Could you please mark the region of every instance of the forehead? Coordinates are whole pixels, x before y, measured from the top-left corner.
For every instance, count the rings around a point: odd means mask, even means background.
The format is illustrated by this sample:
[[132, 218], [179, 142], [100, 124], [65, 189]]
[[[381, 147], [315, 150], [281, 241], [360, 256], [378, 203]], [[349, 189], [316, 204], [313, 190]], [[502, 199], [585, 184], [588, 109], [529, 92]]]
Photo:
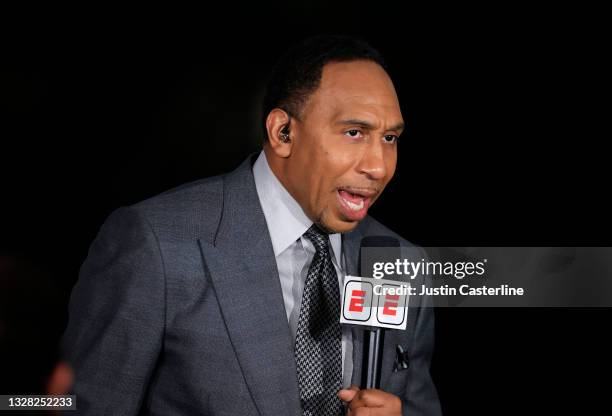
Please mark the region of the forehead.
[[391, 123], [402, 121], [401, 112], [395, 89], [391, 80], [383, 68], [373, 61], [352, 61], [350, 62], [334, 62], [326, 64], [323, 69], [319, 87], [313, 94], [306, 108], [321, 115], [326, 115], [333, 118], [347, 116], [355, 116], [359, 115], [380, 118]]

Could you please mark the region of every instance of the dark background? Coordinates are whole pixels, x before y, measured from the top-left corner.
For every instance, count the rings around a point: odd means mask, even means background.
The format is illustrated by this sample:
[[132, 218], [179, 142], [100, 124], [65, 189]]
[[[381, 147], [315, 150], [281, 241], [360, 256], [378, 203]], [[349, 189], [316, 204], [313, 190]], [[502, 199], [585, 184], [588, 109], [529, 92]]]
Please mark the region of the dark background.
[[[187, 181], [229, 171], [260, 146], [259, 103], [270, 66], [291, 43], [309, 34], [348, 33], [362, 36], [380, 50], [389, 62], [408, 128], [401, 140], [398, 174], [370, 214], [415, 243], [426, 246], [573, 246], [610, 245], [609, 159], [606, 142], [611, 136], [603, 115], [609, 111], [609, 91], [604, 90], [605, 33], [600, 10], [509, 5], [499, 7], [421, 8], [362, 2], [339, 2], [331, 4], [287, 5], [245, 10], [234, 4], [231, 10], [185, 11], [180, 15], [164, 10], [40, 10], [5, 15], [0, 84], [1, 127], [0, 306], [6, 320], [0, 323], [0, 393], [38, 393], [56, 358], [56, 343], [65, 326], [68, 296], [89, 245], [111, 210], [136, 202]], [[611, 372], [610, 310], [606, 309], [437, 309], [436, 346], [432, 369], [445, 414], [599, 413], [609, 406], [605, 396]]]

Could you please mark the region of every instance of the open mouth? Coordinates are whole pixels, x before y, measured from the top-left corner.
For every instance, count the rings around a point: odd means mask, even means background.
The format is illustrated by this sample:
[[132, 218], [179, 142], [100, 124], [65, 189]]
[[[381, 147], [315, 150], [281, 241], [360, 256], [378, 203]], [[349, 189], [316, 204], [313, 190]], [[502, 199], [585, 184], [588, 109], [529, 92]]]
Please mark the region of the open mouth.
[[377, 191], [370, 189], [354, 188], [350, 188], [338, 188], [337, 192], [341, 210], [345, 217], [351, 220], [361, 220], [365, 216], [373, 198], [377, 193]]

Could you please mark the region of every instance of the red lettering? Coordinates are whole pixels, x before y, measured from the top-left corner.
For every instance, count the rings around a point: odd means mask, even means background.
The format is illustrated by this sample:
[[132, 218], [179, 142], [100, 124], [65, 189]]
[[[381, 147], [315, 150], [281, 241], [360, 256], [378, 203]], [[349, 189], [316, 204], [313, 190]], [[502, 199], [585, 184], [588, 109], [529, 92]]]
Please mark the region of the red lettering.
[[366, 293], [366, 291], [360, 290], [353, 290], [352, 292], [351, 299], [349, 307], [349, 311], [354, 312], [362, 312], [363, 310], [364, 300]]
[[396, 307], [398, 306], [399, 296], [400, 295], [386, 295], [385, 297], [385, 301], [383, 311], [383, 315], [387, 315], [396, 316], [397, 311]]

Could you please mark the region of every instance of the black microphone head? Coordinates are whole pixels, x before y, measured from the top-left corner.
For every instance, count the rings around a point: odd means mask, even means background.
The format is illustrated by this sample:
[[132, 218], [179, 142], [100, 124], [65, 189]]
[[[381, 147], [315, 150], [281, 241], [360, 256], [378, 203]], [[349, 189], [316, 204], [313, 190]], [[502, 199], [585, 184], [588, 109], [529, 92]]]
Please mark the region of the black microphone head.
[[400, 247], [400, 243], [398, 239], [390, 236], [366, 236], [361, 241], [361, 248], [378, 247], [378, 248], [391, 247]]
[[366, 236], [361, 241], [359, 256], [359, 275], [363, 277], [373, 277], [373, 271], [374, 263], [378, 263], [395, 262], [395, 260], [401, 258], [400, 243], [398, 239], [390, 236]]

